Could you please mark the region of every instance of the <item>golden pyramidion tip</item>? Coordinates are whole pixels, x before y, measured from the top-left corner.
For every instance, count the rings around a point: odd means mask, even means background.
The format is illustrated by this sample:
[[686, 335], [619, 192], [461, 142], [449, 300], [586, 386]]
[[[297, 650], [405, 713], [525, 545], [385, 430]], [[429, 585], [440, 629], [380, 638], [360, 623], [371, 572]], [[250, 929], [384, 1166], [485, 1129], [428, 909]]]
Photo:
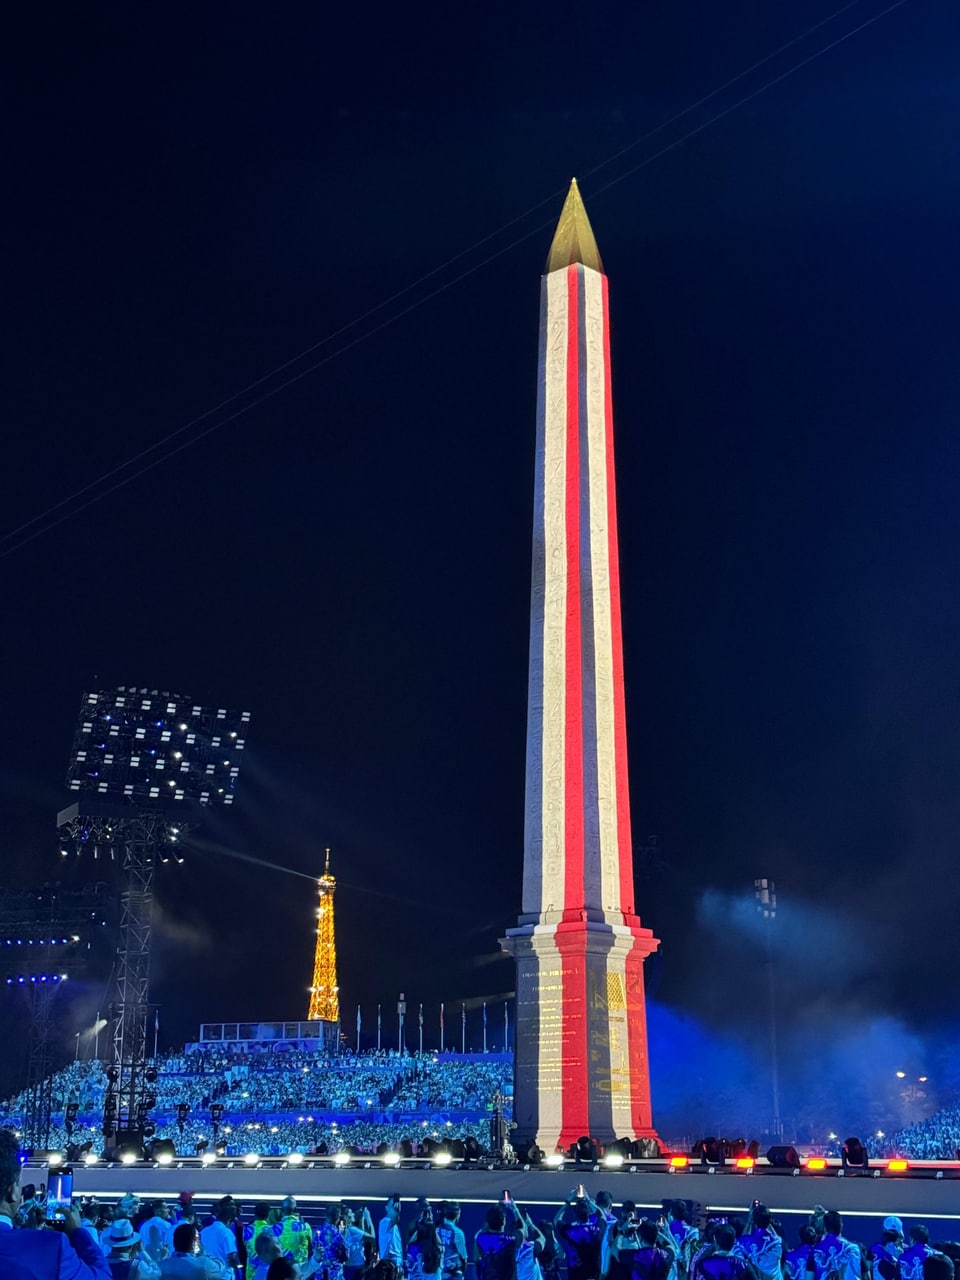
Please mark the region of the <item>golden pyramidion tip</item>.
[[572, 178], [547, 258], [546, 273], [562, 269], [573, 263], [580, 263], [602, 273], [603, 267], [596, 241], [586, 212], [576, 179]]

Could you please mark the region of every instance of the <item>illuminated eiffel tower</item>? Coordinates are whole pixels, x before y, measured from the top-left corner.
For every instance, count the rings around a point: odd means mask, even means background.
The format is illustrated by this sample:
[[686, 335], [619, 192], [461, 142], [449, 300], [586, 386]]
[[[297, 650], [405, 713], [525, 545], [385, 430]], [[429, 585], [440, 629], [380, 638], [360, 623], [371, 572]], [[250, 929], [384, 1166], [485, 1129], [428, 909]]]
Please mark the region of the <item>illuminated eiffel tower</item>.
[[308, 1017], [310, 1021], [318, 1020], [339, 1023], [339, 1003], [337, 973], [334, 913], [334, 895], [337, 881], [330, 872], [330, 850], [326, 849], [325, 872], [318, 880], [318, 901], [315, 956]]

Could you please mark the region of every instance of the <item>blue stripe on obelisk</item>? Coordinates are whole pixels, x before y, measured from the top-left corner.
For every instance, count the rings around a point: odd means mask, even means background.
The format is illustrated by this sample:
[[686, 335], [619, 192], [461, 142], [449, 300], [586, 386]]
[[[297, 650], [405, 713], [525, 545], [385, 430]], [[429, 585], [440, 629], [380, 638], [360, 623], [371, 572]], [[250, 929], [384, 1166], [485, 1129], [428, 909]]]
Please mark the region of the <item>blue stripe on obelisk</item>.
[[592, 465], [604, 465], [604, 459], [591, 459], [589, 445], [586, 298], [585, 267], [578, 265], [578, 313], [576, 318], [578, 342], [579, 491], [579, 569], [581, 609], [582, 739], [584, 828], [584, 903], [568, 905], [602, 908], [596, 698], [596, 674], [592, 556], [590, 473]]
[[547, 315], [548, 299], [546, 276], [541, 283], [539, 362], [537, 396], [531, 603], [531, 619], [526, 760], [525, 869], [532, 865], [536, 870], [535, 901], [522, 903], [522, 910], [543, 911], [543, 829], [542, 796], [544, 704], [544, 636], [546, 563], [545, 478], [546, 457], [545, 442]]

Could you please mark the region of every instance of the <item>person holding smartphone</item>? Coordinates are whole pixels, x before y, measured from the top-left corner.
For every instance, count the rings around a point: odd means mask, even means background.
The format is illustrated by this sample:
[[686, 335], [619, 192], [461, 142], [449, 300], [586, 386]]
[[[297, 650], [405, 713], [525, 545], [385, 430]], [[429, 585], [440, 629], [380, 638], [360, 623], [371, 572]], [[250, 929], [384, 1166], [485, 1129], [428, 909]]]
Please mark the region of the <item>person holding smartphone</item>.
[[79, 1213], [61, 1199], [62, 1217], [55, 1230], [12, 1229], [21, 1202], [19, 1150], [15, 1134], [9, 1129], [0, 1130], [0, 1274], [7, 1280], [95, 1280], [113, 1280], [105, 1256], [81, 1224]]
[[554, 1222], [557, 1236], [562, 1243], [566, 1257], [568, 1280], [597, 1280], [600, 1275], [603, 1236], [606, 1228], [606, 1219], [581, 1183], [568, 1197], [555, 1216]]
[[387, 1199], [384, 1216], [378, 1226], [378, 1249], [380, 1261], [389, 1260], [395, 1264], [399, 1274], [403, 1275], [403, 1244], [400, 1229], [400, 1195], [395, 1193]]

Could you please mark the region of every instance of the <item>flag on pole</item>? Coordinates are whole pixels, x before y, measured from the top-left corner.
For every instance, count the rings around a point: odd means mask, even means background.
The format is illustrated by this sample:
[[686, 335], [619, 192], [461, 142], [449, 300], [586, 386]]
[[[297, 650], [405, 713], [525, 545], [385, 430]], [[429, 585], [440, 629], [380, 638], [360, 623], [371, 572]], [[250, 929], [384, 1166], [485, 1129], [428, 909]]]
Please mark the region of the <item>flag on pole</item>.
[[444, 1004], [445, 1003], [441, 1002], [440, 1007], [440, 1020], [441, 1042], [441, 1047], [442, 1045], [444, 1028]]
[[359, 1003], [357, 1007], [356, 1022], [356, 1026], [358, 1033], [361, 1028], [361, 1008]]
[[486, 1026], [487, 1024], [487, 1006], [485, 1000], [483, 1003], [483, 1025]]
[[422, 1027], [424, 1023], [423, 1004], [422, 1001], [419, 1005], [419, 1013], [418, 1017], [419, 1021], [419, 1026]]

